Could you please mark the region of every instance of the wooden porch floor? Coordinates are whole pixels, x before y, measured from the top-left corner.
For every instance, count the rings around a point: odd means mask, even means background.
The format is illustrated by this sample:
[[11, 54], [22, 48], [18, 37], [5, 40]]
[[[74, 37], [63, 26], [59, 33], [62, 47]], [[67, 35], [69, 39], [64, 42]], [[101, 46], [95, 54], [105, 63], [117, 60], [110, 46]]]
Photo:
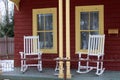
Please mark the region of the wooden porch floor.
[[[55, 74], [54, 69], [49, 68], [48, 70], [48, 68], [44, 68], [42, 72], [38, 72], [36, 68], [35, 67], [31, 67], [24, 73], [23, 74], [20, 70], [20, 68], [14, 68], [14, 71], [4, 72], [0, 75], [0, 80], [65, 80], [63, 79], [57, 79], [59, 78], [55, 75], [53, 74]], [[92, 71], [86, 74], [80, 74], [76, 73], [76, 70], [71, 70], [72, 75], [72, 79], [70, 80], [120, 80], [120, 71], [108, 71], [106, 70], [103, 74], [99, 76], [95, 75], [95, 71]]]

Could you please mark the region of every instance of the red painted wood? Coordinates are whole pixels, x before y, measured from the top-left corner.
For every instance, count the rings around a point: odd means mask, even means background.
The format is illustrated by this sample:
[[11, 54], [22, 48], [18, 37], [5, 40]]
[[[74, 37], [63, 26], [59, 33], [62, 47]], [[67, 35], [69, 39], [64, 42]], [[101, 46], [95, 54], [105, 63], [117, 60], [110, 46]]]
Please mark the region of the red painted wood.
[[[105, 19], [104, 24], [105, 24], [104, 27], [104, 32], [106, 36], [105, 51], [105, 56], [106, 58], [105, 59], [107, 60], [116, 58], [114, 59], [120, 59], [120, 57], [116, 57], [120, 55], [120, 34], [116, 35], [109, 35], [108, 33], [108, 29], [111, 28], [116, 28], [120, 29], [120, 10], [118, 9], [120, 6], [119, 7], [120, 1], [115, 2], [117, 1], [101, 0], [91, 0], [93, 1], [89, 0], [71, 0], [71, 10], [70, 8], [71, 12], [71, 19], [70, 24], [71, 22], [70, 26], [71, 24], [70, 28], [71, 26], [71, 47], [72, 45], [71, 50], [71, 57], [74, 56], [74, 58], [75, 58], [79, 57], [74, 54], [75, 48], [75, 29], [74, 31], [75, 27], [74, 28], [75, 24], [75, 6], [91, 5], [104, 5], [104, 17], [105, 15], [104, 21]], [[116, 69], [118, 70], [120, 70], [120, 68], [120, 62], [116, 62], [119, 64], [116, 65], [117, 69], [114, 64], [114, 66], [113, 65], [111, 61], [109, 65], [105, 65], [106, 69], [116, 70]], [[113, 69], [112, 67], [112, 66], [113, 66]], [[119, 66], [119, 67], [118, 67], [117, 66]]]
[[[108, 33], [108, 29], [113, 28], [118, 28], [120, 31], [120, 8], [119, 10], [120, 4], [119, 6], [120, 2], [119, 0], [113, 1], [115, 0], [70, 0], [70, 41], [71, 59], [78, 59], [78, 55], [76, 54], [75, 53], [75, 6], [92, 5], [104, 5], [104, 32], [106, 37], [105, 40], [105, 58], [106, 60], [113, 59], [120, 59], [120, 34], [116, 35], [109, 35]], [[20, 66], [20, 60], [19, 51], [22, 51], [23, 49], [23, 36], [26, 35], [32, 35], [32, 9], [41, 8], [46, 8], [57, 7], [58, 9], [58, 0], [35, 0], [37, 1], [31, 0], [21, 0], [20, 5], [20, 11], [16, 11], [16, 8], [15, 11], [15, 29], [14, 27], [15, 33], [15, 66]], [[63, 14], [63, 34], [64, 40], [63, 38], [64, 45], [63, 47], [64, 51], [63, 53], [65, 57], [66, 51], [66, 46], [65, 48], [66, 40], [65, 36], [66, 37], [65, 33], [66, 31], [65, 16], [66, 18], [65, 9], [65, 0], [62, 1], [64, 1], [63, 8], [64, 13]], [[111, 62], [105, 62], [105, 68], [111, 70], [120, 70], [120, 62], [115, 63]], [[55, 67], [55, 63], [54, 61], [52, 62], [43, 62], [43, 66], [46, 67]], [[43, 54], [43, 58], [54, 59], [52, 58], [58, 57], [58, 53], [57, 55], [51, 54]], [[71, 65], [72, 68], [77, 68], [77, 62], [72, 62]], [[58, 42], [59, 42], [59, 38], [58, 37]], [[59, 44], [58, 43], [58, 48], [59, 46]], [[59, 50], [58, 51], [59, 53]]]
[[[32, 9], [43, 8], [49, 8], [56, 7], [57, 9], [58, 5], [58, 1], [56, 0], [35, 0], [37, 1], [29, 0], [21, 0], [20, 5], [20, 11], [17, 11], [15, 8], [15, 26], [14, 31], [15, 29], [14, 33], [15, 31], [15, 66], [20, 66], [20, 58], [19, 51], [23, 51], [23, 36], [26, 35], [32, 35]], [[51, 62], [53, 63], [47, 62], [43, 62], [43, 67], [44, 65], [48, 67], [50, 66], [55, 67], [55, 61]], [[48, 55], [44, 54], [43, 57], [44, 58], [52, 59], [58, 56], [59, 55], [54, 55], [52, 54]]]

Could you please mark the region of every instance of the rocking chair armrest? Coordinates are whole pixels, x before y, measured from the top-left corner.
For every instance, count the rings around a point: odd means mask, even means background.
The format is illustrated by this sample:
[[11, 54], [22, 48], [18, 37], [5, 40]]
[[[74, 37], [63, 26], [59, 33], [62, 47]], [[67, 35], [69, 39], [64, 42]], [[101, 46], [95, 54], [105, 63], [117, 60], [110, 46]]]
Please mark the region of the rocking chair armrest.
[[79, 56], [80, 59], [82, 55], [85, 54], [86, 55], [88, 53], [84, 52], [77, 52]]
[[19, 52], [22, 57], [24, 54], [24, 52]]
[[88, 54], [85, 52], [77, 52], [75, 53], [82, 54]]
[[61, 59], [59, 57], [55, 57], [57, 58], [55, 58], [53, 59], [57, 61]]
[[38, 52], [42, 55], [43, 52], [41, 51]]

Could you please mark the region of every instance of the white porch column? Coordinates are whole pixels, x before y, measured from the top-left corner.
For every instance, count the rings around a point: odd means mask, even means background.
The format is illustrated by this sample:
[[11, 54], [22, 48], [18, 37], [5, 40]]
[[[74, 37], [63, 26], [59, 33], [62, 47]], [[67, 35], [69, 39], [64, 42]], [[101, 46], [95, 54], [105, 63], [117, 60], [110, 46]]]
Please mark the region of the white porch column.
[[[69, 60], [70, 58], [70, 0], [66, 0], [66, 56]], [[67, 61], [66, 64], [66, 77], [70, 79], [71, 78], [70, 67], [70, 61]]]
[[[63, 6], [63, 0], [59, 0], [59, 58], [63, 59], [63, 8], [62, 10]], [[59, 61], [59, 73], [58, 77], [60, 78], [64, 78], [63, 67], [63, 61]]]

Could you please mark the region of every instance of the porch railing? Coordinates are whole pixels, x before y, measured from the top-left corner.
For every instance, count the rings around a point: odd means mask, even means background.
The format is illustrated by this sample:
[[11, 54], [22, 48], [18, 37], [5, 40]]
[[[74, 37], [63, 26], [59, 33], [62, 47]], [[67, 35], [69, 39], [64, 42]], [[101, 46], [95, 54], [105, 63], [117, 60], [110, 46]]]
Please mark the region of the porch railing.
[[14, 69], [14, 60], [0, 60], [0, 70], [2, 70], [2, 72], [7, 72], [15, 70]]
[[5, 38], [0, 38], [0, 59], [4, 59], [9, 58], [12, 56], [13, 58], [14, 52], [14, 38], [12, 38], [6, 37], [8, 38], [3, 37]]

